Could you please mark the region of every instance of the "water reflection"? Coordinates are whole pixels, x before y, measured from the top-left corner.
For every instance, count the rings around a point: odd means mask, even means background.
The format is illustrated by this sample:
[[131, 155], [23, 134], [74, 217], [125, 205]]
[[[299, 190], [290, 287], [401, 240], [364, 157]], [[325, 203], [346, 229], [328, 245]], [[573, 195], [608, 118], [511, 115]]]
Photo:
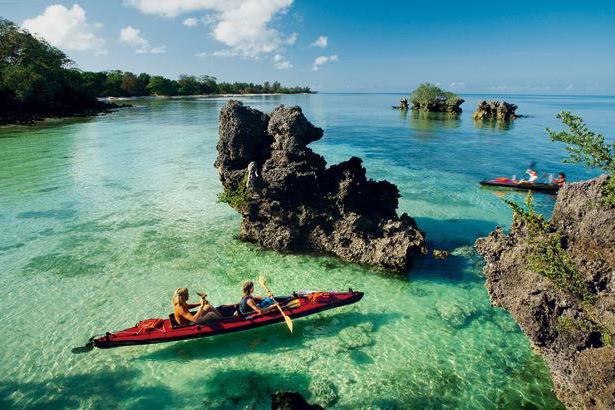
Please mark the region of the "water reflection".
[[488, 120], [474, 120], [474, 125], [476, 128], [491, 129], [510, 130], [514, 128], [514, 120], [486, 119]]
[[460, 126], [461, 122], [459, 114], [454, 113], [434, 112], [412, 111], [410, 115], [411, 120], [410, 125], [411, 128], [419, 130], [432, 130], [440, 128], [457, 128]]

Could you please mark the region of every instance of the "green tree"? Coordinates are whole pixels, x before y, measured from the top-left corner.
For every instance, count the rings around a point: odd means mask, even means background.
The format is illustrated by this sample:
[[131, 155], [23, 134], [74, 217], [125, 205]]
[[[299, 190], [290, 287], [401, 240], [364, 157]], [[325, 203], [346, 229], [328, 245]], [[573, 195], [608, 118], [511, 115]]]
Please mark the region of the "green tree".
[[150, 79], [150, 75], [146, 73], [140, 73], [138, 77], [137, 78], [138, 82], [137, 87], [137, 94], [135, 95], [142, 96], [148, 95], [146, 88]]
[[35, 114], [57, 114], [73, 112], [82, 112], [90, 108], [99, 107], [100, 103], [96, 100], [94, 92], [87, 88], [81, 72], [74, 68], [74, 64], [63, 52], [44, 41], [17, 27], [14, 23], [0, 18], [0, 121], [4, 122], [12, 119], [27, 118]]
[[178, 83], [161, 76], [152, 76], [146, 88], [149, 94], [154, 95], [164, 95], [169, 96], [177, 94], [177, 84]]
[[123, 72], [118, 70], [108, 71], [107, 75], [106, 84], [103, 92], [103, 96], [123, 96], [122, 92], [121, 87], [123, 79]]
[[177, 92], [181, 95], [195, 95], [201, 93], [201, 84], [199, 80], [198, 80], [196, 76], [191, 75], [181, 74], [177, 82], [178, 86]]
[[566, 144], [566, 148], [570, 155], [570, 159], [564, 161], [570, 163], [583, 163], [592, 168], [598, 168], [606, 172], [609, 176], [603, 187], [603, 202], [609, 206], [615, 206], [615, 142], [609, 146], [602, 135], [589, 130], [581, 117], [574, 115], [569, 112], [563, 111], [556, 116], [568, 127], [568, 131], [563, 131], [555, 132], [547, 128], [547, 132], [553, 141], [558, 141]]
[[120, 91], [122, 96], [134, 96], [138, 95], [138, 80], [137, 76], [130, 72], [124, 72], [122, 76], [122, 80], [120, 86]]
[[461, 112], [460, 105], [465, 101], [455, 94], [444, 90], [433, 84], [427, 83], [421, 83], [410, 95], [410, 100], [415, 110], [430, 111]]

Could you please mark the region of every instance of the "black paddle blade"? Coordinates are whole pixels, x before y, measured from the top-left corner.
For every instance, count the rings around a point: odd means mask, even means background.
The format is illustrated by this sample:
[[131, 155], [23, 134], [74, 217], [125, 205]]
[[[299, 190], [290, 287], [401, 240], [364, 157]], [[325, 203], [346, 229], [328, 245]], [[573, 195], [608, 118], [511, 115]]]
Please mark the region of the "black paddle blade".
[[71, 353], [76, 354], [86, 353], [92, 351], [94, 347], [94, 343], [90, 342], [86, 344], [87, 345], [72, 348], [71, 351]]

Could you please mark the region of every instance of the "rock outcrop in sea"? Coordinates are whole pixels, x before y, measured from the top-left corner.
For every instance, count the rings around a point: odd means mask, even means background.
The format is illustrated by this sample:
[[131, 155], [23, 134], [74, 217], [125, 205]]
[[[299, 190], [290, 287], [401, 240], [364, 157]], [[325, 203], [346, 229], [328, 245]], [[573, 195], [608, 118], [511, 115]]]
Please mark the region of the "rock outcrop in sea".
[[[487, 237], [477, 240], [476, 247], [487, 263], [484, 269], [488, 291], [493, 303], [509, 311], [549, 366], [558, 398], [570, 408], [615, 409], [615, 351], [613, 344], [615, 329], [615, 209], [601, 202], [603, 183], [609, 178], [605, 175], [593, 180], [565, 185], [559, 192], [550, 225], [551, 246], [543, 237], [534, 237], [529, 234], [531, 228], [523, 219], [515, 217], [509, 234], [498, 228]], [[551, 260], [559, 263], [541, 265], [540, 260]], [[544, 252], [536, 260], [536, 252]], [[554, 258], [553, 249], [558, 254]]]
[[419, 230], [413, 218], [405, 214], [397, 215], [399, 192], [396, 186], [387, 181], [375, 181], [367, 178], [361, 159], [353, 157], [344, 162], [327, 167], [325, 159], [306, 146], [323, 137], [323, 130], [312, 125], [303, 114], [301, 108], [280, 106], [268, 114], [243, 105], [240, 101], [231, 100], [221, 109], [219, 129], [218, 156], [215, 162], [224, 190], [219, 199], [228, 203], [243, 216], [239, 236], [243, 240], [258, 243], [263, 247], [278, 251], [311, 252], [336, 255], [343, 260], [382, 267], [390, 270], [403, 271], [407, 269], [414, 255], [426, 252], [424, 233]]
[[324, 410], [324, 408], [317, 404], [312, 404], [308, 403], [302, 395], [298, 393], [294, 392], [274, 392], [271, 396], [271, 410]]
[[477, 110], [473, 114], [473, 118], [476, 120], [499, 120], [506, 121], [518, 118], [515, 112], [518, 106], [504, 101], [492, 101], [494, 100], [486, 101], [484, 100], [478, 103]]

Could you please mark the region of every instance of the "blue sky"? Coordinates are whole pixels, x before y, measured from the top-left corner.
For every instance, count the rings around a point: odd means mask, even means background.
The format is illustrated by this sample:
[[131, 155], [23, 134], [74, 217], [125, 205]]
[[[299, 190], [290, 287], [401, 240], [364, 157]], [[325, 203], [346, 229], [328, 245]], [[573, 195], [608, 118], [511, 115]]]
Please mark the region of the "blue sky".
[[615, 0], [559, 1], [517, 1], [513, 2], [471, 1], [398, 2], [298, 0], [77, 0], [68, 2], [37, 0], [0, 0], [0, 15], [39, 34], [66, 52], [82, 68], [88, 70], [118, 69], [159, 74], [174, 77], [181, 73], [213, 75], [224, 81], [278, 81], [292, 85], [307, 85], [325, 91], [407, 91], [420, 82], [429, 81], [458, 92], [522, 93], [615, 94]]

